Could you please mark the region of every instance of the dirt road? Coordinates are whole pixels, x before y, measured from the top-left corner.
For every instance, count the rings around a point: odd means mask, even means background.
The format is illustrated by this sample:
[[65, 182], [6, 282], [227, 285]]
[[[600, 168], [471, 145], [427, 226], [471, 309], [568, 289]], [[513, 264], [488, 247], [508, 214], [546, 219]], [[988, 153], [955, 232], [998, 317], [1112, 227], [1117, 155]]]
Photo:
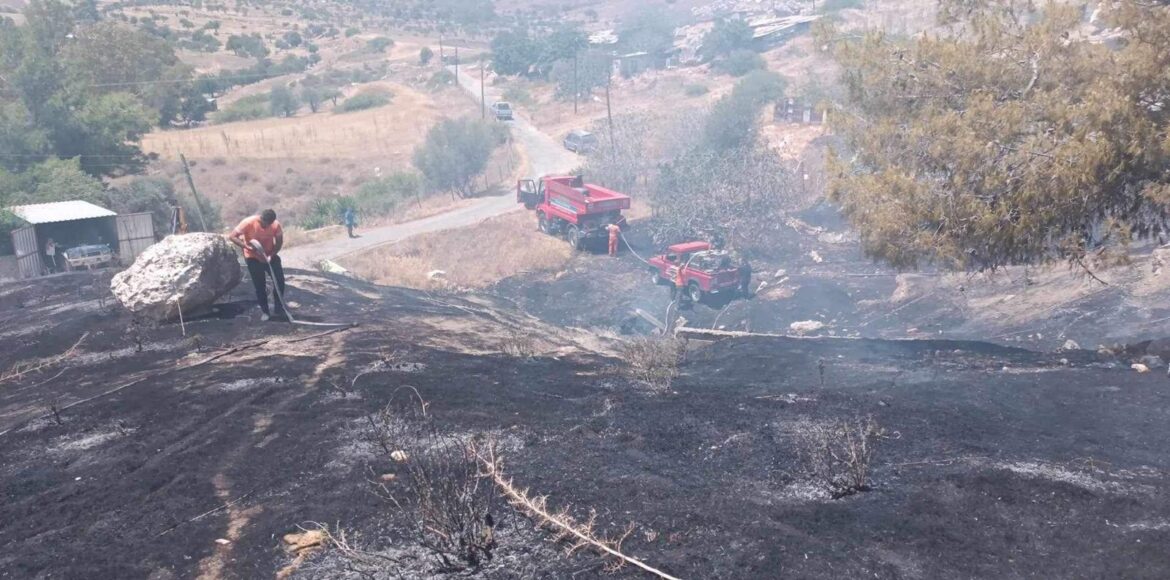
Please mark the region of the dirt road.
[[[512, 195], [480, 198], [471, 204], [445, 213], [409, 222], [362, 230], [359, 239], [339, 238], [289, 249], [282, 254], [285, 264], [291, 267], [312, 268], [314, 263], [323, 259], [333, 260], [343, 256], [401, 240], [419, 234], [463, 227], [519, 208]], [[547, 135], [541, 132], [520, 114], [511, 122], [513, 138], [528, 162], [528, 174], [536, 176], [570, 171], [582, 162], [576, 155], [567, 151]], [[458, 79], [460, 84], [478, 103], [480, 95], [478, 72], [473, 76], [465, 73], [462, 68]], [[487, 104], [499, 100], [499, 91], [487, 86], [485, 92]]]

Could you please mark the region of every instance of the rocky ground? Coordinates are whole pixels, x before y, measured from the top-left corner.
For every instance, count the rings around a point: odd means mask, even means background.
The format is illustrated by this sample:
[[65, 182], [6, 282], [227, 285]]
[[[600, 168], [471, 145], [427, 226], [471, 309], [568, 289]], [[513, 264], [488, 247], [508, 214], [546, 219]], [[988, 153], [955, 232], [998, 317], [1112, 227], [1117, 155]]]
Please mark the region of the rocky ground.
[[[519, 313], [496, 298], [434, 296], [295, 271], [289, 279], [298, 314], [311, 321], [360, 321], [361, 327], [333, 332], [258, 321], [242, 285], [207, 316], [179, 325], [135, 325], [126, 313], [102, 300], [102, 277], [62, 276], [0, 287], [0, 372], [7, 373], [0, 385], [0, 578], [175, 578], [338, 577], [444, 578], [410, 521], [410, 500], [399, 465], [372, 438], [370, 417], [410, 386], [418, 391], [445, 435], [482, 434], [498, 442], [509, 477], [582, 517], [596, 509], [598, 529], [614, 533], [634, 524], [623, 549], [676, 576], [687, 578], [1163, 577], [1170, 564], [1170, 504], [1167, 500], [1170, 390], [1162, 374], [1141, 374], [1091, 352], [1044, 354], [974, 342], [759, 338], [691, 346], [671, 387], [656, 391], [615, 371], [625, 366], [613, 337], [555, 327]], [[868, 415], [884, 430], [872, 463], [872, 490], [835, 500], [803, 469], [799, 440], [809, 427]], [[609, 577], [602, 560], [584, 551], [567, 557], [525, 518], [498, 504], [495, 557], [476, 575], [487, 578]], [[308, 552], [300, 560], [286, 549], [281, 537], [323, 524], [339, 529], [377, 565], [355, 564], [335, 548]], [[10, 372], [20, 362], [41, 361], [48, 366], [14, 377]], [[402, 507], [379, 496], [380, 482]], [[84, 336], [72, 355], [56, 359]], [[617, 577], [640, 575], [628, 566]]]

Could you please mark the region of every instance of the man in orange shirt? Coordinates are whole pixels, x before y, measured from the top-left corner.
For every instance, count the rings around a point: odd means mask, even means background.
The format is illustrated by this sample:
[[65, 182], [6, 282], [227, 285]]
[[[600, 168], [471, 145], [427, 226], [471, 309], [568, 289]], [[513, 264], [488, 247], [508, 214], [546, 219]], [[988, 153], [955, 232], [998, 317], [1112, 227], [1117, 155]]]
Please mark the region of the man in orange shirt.
[[[283, 245], [283, 232], [273, 209], [266, 209], [261, 214], [244, 219], [229, 235], [229, 240], [244, 250], [246, 264], [255, 289], [259, 305], [263, 313], [261, 318], [264, 322], [270, 319], [266, 286], [267, 264], [271, 266], [274, 286], [273, 302], [276, 316], [284, 316], [285, 307], [280, 300], [285, 291], [285, 281], [280, 257], [277, 255]], [[257, 251], [253, 246], [254, 241], [259, 243], [264, 252]]]
[[621, 233], [621, 228], [616, 223], [612, 223], [607, 226], [608, 236], [608, 252], [610, 257], [616, 257], [617, 255], [619, 237]]

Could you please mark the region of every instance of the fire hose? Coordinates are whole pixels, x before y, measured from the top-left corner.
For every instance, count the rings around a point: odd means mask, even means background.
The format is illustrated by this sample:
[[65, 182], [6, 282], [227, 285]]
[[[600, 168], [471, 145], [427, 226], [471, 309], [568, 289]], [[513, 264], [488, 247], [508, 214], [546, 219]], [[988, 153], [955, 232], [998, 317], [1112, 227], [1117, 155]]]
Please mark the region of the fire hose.
[[[357, 326], [353, 323], [327, 323], [321, 322], [299, 321], [295, 319], [288, 306], [279, 287], [275, 273], [270, 261], [266, 259], [264, 262], [273, 281], [273, 290], [284, 312], [288, 319], [289, 323], [298, 325], [318, 327], [338, 327]], [[262, 255], [266, 255], [263, 246], [256, 240], [250, 242], [251, 247]]]

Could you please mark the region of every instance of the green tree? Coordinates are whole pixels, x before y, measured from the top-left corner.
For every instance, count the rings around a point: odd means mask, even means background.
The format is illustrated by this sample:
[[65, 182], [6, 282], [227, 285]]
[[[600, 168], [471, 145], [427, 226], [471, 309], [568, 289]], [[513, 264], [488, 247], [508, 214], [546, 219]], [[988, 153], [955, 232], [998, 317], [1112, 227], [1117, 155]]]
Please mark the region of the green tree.
[[715, 61], [713, 65], [714, 69], [729, 75], [737, 77], [743, 76], [754, 70], [764, 70], [767, 66], [766, 62], [760, 54], [750, 50], [735, 50], [729, 54]]
[[700, 52], [701, 57], [708, 61], [730, 54], [738, 50], [751, 50], [753, 40], [753, 30], [743, 19], [737, 18], [717, 20], [713, 28], [704, 37]]
[[50, 159], [32, 166], [20, 174], [9, 174], [0, 177], [0, 200], [5, 200], [6, 204], [17, 205], [75, 200], [82, 200], [101, 205], [106, 204], [105, 189], [101, 181], [84, 172], [77, 159]]
[[573, 59], [558, 61], [551, 71], [549, 77], [556, 85], [556, 94], [558, 98], [569, 100], [573, 99], [574, 89], [580, 97], [592, 94], [593, 90], [605, 86], [612, 73], [612, 61], [608, 54], [597, 50], [582, 51], [574, 64]]
[[784, 88], [783, 78], [774, 73], [758, 71], [745, 76], [730, 93], [715, 103], [703, 129], [703, 142], [706, 148], [712, 151], [735, 150], [753, 144], [757, 138], [760, 112], [766, 104], [773, 102], [782, 96]]
[[434, 54], [433, 50], [426, 46], [425, 46], [420, 49], [419, 58], [419, 62], [421, 66], [427, 66], [433, 58]]
[[226, 49], [241, 57], [266, 58], [269, 54], [269, 50], [260, 34], [254, 33], [250, 35], [230, 35], [226, 45]]
[[272, 89], [269, 95], [269, 100], [271, 112], [275, 116], [292, 117], [297, 111], [301, 105], [299, 98], [292, 90], [285, 86], [279, 86]]
[[285, 42], [291, 47], [297, 47], [301, 45], [303, 41], [303, 39], [299, 32], [295, 31], [289, 31], [284, 33], [282, 37]]
[[414, 151], [414, 165], [418, 168], [432, 188], [439, 191], [448, 191], [461, 197], [466, 197], [474, 193], [474, 178], [483, 171], [492, 152], [499, 143], [499, 138], [495, 133], [492, 125], [479, 120], [464, 119], [445, 119], [429, 130], [425, 142]]
[[830, 193], [860, 232], [866, 253], [900, 267], [915, 267], [925, 262], [960, 269], [983, 269], [1063, 258], [1083, 265], [1087, 254], [1130, 239], [1162, 236], [1166, 231], [1170, 188], [1170, 110], [1165, 105], [1170, 94], [1170, 8], [1164, 3], [1119, 2], [1104, 8], [1103, 18], [1116, 32], [1113, 45], [1085, 36], [1079, 7], [1052, 3], [1032, 12], [1024, 2], [952, 1], [943, 3], [942, 16], [961, 33], [898, 39], [874, 32], [833, 46], [848, 96], [829, 116], [843, 146], [831, 167]]
[[375, 53], [384, 53], [386, 50], [394, 45], [394, 41], [386, 37], [379, 36], [368, 41], [366, 45], [368, 50]]
[[492, 41], [491, 45], [493, 70], [497, 73], [503, 75], [528, 75], [536, 63], [537, 57], [537, 52], [535, 44], [526, 31], [509, 30], [499, 33]]
[[110, 208], [120, 214], [144, 212], [150, 212], [156, 233], [163, 234], [170, 231], [172, 207], [183, 207], [188, 222], [193, 229], [200, 229], [200, 215], [206, 224], [206, 231], [212, 232], [221, 231], [223, 226], [219, 208], [212, 204], [204, 203], [202, 208], [197, 208], [191, 196], [178, 194], [169, 180], [158, 177], [140, 177], [120, 186], [110, 189], [106, 194]]
[[326, 99], [324, 90], [320, 86], [303, 83], [300, 93], [300, 100], [307, 104], [313, 113], [317, 113]]

